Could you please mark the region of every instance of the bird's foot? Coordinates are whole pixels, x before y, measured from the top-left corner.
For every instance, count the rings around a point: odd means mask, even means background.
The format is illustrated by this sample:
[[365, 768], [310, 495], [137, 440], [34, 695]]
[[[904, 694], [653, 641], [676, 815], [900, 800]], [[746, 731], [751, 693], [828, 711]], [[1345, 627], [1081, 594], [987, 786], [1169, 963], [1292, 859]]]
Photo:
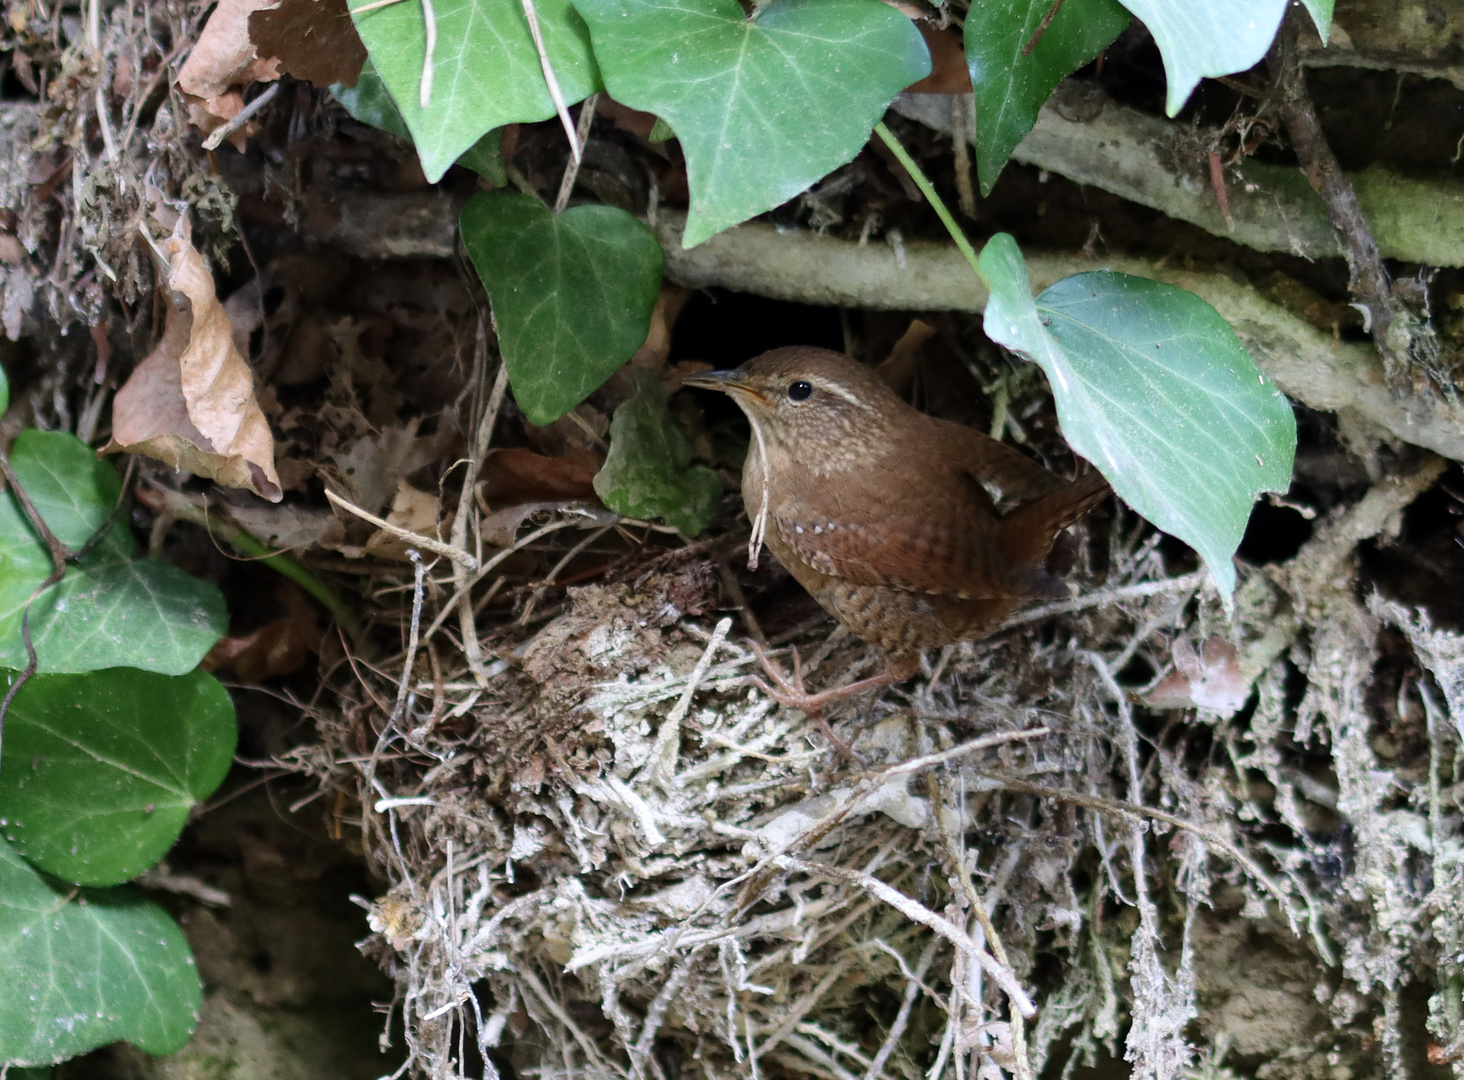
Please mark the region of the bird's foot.
[[765, 694], [779, 704], [802, 711], [817, 724], [836, 751], [838, 758], [862, 764], [848, 743], [836, 735], [823, 715], [824, 709], [845, 699], [902, 679], [892, 678], [889, 669], [880, 675], [817, 693], [810, 693], [804, 688], [801, 663], [797, 650], [793, 649], [793, 673], [791, 678], [770, 658], [759, 644], [754, 641], [750, 646], [772, 685], [755, 676], [752, 681]]

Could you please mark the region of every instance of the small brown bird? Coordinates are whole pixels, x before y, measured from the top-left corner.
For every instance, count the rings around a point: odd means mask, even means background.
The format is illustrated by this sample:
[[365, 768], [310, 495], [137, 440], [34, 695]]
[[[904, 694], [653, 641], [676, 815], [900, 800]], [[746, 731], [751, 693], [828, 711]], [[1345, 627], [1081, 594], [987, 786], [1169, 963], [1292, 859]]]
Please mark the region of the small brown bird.
[[819, 694], [808, 694], [764, 661], [778, 688], [774, 699], [812, 713], [845, 696], [908, 679], [918, 668], [920, 651], [984, 637], [1025, 601], [1068, 597], [1067, 588], [1043, 568], [1056, 536], [1107, 496], [1110, 487], [1095, 471], [1069, 483], [1010, 447], [977, 431], [920, 413], [891, 390], [875, 371], [839, 353], [805, 346], [767, 351], [736, 370], [692, 375], [685, 384], [727, 392], [749, 418], [753, 435], [742, 476], [743, 498], [753, 525], [754, 548], [765, 526], [765, 543], [799, 583], [852, 633], [886, 652], [885, 673]]

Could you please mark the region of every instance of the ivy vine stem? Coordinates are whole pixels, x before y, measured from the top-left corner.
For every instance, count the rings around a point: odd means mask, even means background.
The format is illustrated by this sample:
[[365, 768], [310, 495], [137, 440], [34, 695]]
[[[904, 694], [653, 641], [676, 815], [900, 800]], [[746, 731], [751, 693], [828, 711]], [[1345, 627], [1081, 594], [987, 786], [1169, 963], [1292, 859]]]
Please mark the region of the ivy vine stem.
[[881, 120], [873, 129], [905, 169], [937, 214], [982, 285], [990, 289], [990, 283], [980, 267], [978, 255], [930, 181], [898, 140]]

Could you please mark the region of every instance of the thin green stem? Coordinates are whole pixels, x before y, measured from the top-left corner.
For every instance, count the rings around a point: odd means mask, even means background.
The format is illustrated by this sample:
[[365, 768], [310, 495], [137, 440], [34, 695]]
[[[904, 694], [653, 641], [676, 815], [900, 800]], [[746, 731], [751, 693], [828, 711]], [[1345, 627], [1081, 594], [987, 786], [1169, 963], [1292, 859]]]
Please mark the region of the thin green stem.
[[948, 208], [924, 173], [897, 139], [881, 120], [873, 129], [905, 169], [935, 211], [983, 286], [989, 287], [989, 282], [979, 266], [979, 257], [959, 226]]
[[262, 563], [295, 583], [324, 606], [353, 637], [359, 634], [361, 626], [354, 613], [317, 577], [307, 569], [279, 552], [273, 552], [244, 529], [226, 534], [227, 541], [243, 555]]

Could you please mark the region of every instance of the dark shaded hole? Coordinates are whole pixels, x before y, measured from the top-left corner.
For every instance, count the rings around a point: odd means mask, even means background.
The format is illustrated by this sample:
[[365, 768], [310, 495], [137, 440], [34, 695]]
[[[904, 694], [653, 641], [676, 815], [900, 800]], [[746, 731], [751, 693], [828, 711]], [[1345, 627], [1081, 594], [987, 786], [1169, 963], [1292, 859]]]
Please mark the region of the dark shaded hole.
[[1253, 565], [1266, 565], [1284, 562], [1292, 558], [1312, 535], [1313, 525], [1300, 512], [1290, 507], [1276, 505], [1262, 499], [1253, 507], [1247, 527], [1238, 550], [1240, 558]]
[[770, 349], [790, 345], [808, 345], [843, 351], [844, 338], [838, 309], [797, 304], [714, 288], [699, 291], [689, 298], [676, 324], [672, 339], [671, 359], [706, 361], [720, 368], [734, 367]]

